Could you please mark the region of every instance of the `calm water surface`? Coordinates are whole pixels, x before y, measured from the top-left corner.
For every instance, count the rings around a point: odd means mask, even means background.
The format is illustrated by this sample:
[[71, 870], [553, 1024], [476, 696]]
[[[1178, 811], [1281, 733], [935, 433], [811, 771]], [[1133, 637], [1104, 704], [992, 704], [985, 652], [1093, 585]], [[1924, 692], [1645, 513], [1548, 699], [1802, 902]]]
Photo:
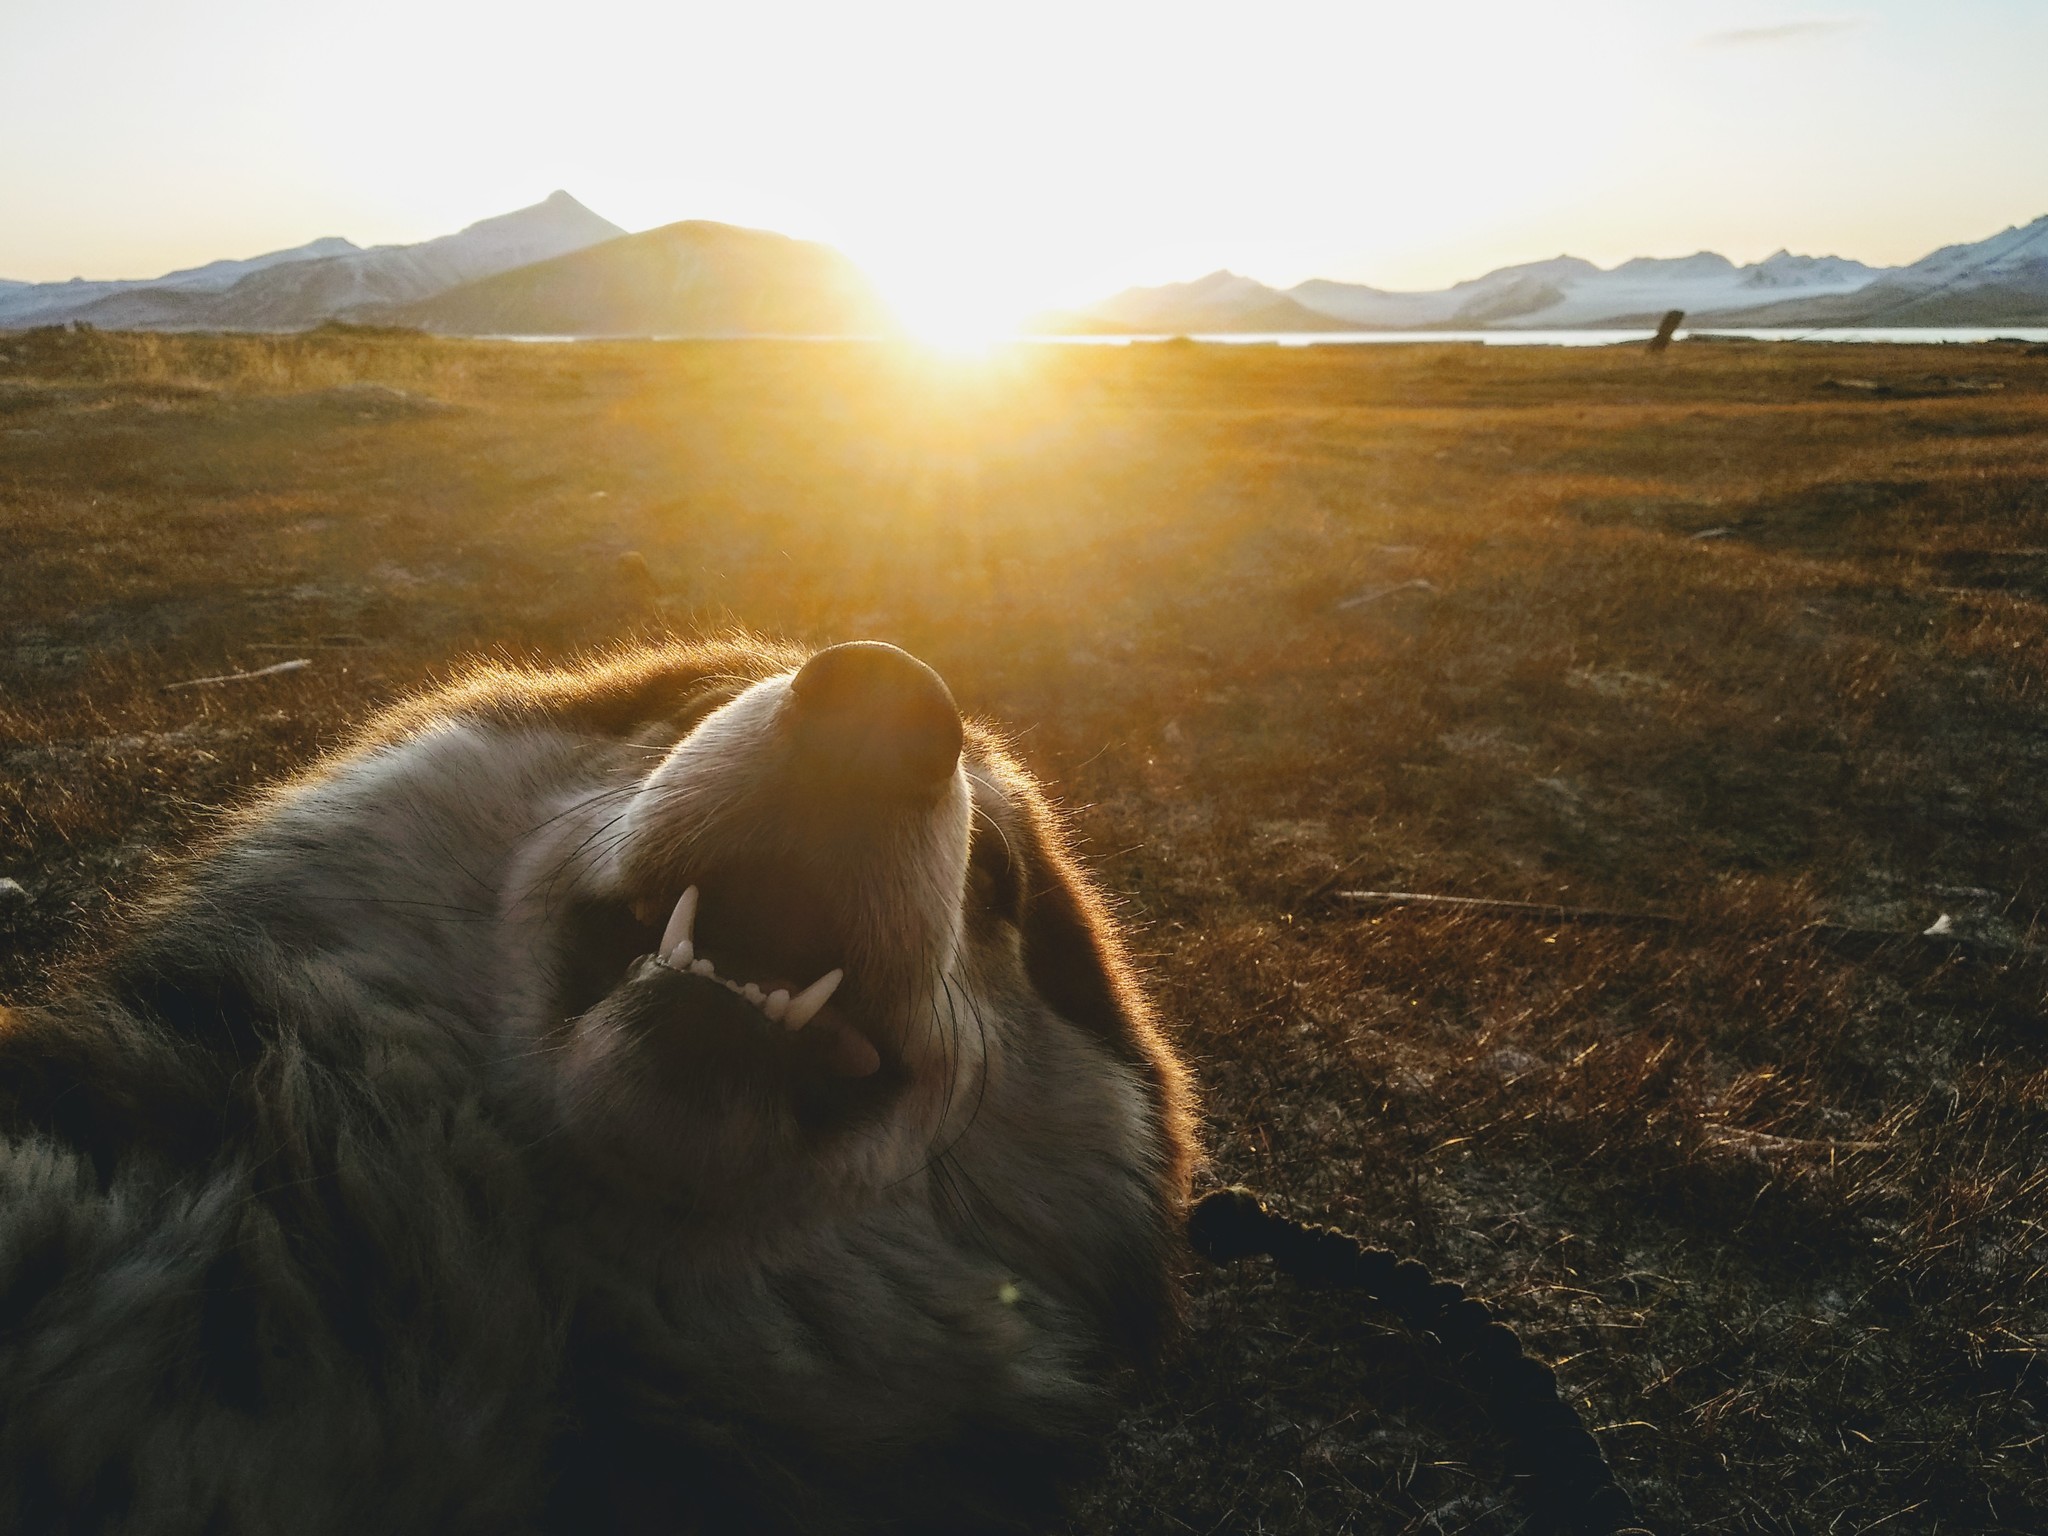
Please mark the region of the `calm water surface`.
[[[1597, 346], [1646, 341], [1655, 333], [1648, 328], [1583, 330], [1370, 331], [1266, 333], [1063, 335], [1016, 335], [995, 340], [1038, 345], [1119, 346], [1177, 342], [1294, 347], [1345, 345], [1462, 343], [1498, 346]], [[1848, 327], [1813, 330], [1793, 328], [1695, 331], [1681, 328], [1675, 338], [1718, 337], [1768, 341], [1916, 344], [1970, 344], [2004, 339], [2048, 344], [2048, 327]], [[568, 335], [514, 334], [479, 338], [535, 344], [599, 341], [762, 340], [828, 342], [887, 340], [891, 338], [834, 336], [720, 337], [673, 335], [586, 337]]]
[[[1654, 335], [1653, 329], [1635, 330], [1352, 331], [1325, 333], [1223, 333], [1194, 335], [1186, 339], [1207, 343], [1293, 346], [1456, 343], [1508, 346], [1595, 346], [1645, 341]], [[2001, 339], [2048, 343], [2048, 327], [1846, 327], [1816, 330], [1793, 328], [1678, 330], [1675, 339], [1706, 336], [1759, 340], [1864, 343], [1946, 344], [1979, 343]], [[1169, 335], [1093, 335], [1019, 338], [1058, 344], [1113, 345], [1166, 342], [1180, 339]]]

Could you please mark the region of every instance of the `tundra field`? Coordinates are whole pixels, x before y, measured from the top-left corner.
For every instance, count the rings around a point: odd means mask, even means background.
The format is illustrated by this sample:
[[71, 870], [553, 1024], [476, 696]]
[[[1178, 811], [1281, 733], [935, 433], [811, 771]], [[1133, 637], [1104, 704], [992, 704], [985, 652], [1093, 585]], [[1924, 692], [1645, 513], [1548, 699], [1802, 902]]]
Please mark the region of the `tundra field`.
[[[1418, 1258], [1499, 1304], [1559, 1375], [1654, 1528], [1666, 1532], [2034, 1532], [2048, 1529], [2048, 621], [2048, 355], [2017, 345], [1897, 348], [1681, 343], [1666, 353], [1441, 346], [1026, 348], [949, 361], [878, 343], [489, 344], [340, 330], [272, 340], [37, 332], [0, 338], [0, 867], [28, 896], [0, 902], [0, 997], [28, 1003], [119, 929], [123, 907], [226, 804], [310, 759], [391, 698], [483, 654], [562, 659], [644, 633], [738, 626], [809, 641], [891, 638], [938, 666], [968, 710], [1001, 722], [1067, 807], [1203, 1083], [1213, 1176]], [[1182, 1347], [1135, 1401], [1071, 1518], [1075, 1532], [1510, 1532], [1520, 1518], [1496, 1437], [1432, 1350], [1341, 1296], [1303, 1293], [1251, 1265], [1196, 1274]], [[1394, 889], [1669, 915], [1667, 924], [1365, 904], [1346, 892]], [[219, 687], [165, 685], [304, 659], [306, 667]]]

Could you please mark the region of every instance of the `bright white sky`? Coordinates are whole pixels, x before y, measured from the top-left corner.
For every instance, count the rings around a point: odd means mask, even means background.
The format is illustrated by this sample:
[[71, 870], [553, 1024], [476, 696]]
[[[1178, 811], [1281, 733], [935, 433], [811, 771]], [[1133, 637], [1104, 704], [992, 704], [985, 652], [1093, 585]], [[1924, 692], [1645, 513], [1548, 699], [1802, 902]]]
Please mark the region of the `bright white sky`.
[[261, 0], [0, 0], [0, 277], [137, 276], [340, 233], [362, 244], [419, 240], [565, 189], [630, 230], [697, 216], [777, 229], [841, 246], [915, 317], [990, 320], [1228, 266], [1281, 285], [1316, 276], [1432, 288], [1506, 263], [1570, 251], [1602, 263], [1711, 248], [1745, 261], [1782, 247], [1893, 264], [2048, 212], [2048, 4], [2041, 0], [1863, 0], [1836, 11], [1768, 0], [1273, 0], [1239, 5], [1112, 0], [977, 4], [954, 0], [577, 0], [354, 0], [344, 7]]

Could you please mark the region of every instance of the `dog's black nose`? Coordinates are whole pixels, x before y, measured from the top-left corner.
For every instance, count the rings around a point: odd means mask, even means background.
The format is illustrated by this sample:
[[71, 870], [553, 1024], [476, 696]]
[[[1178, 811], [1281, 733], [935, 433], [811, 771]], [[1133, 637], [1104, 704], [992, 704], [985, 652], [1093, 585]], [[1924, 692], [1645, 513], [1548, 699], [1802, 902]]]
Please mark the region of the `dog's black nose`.
[[791, 681], [795, 727], [800, 745], [818, 770], [871, 792], [911, 794], [932, 790], [950, 778], [961, 754], [963, 734], [958, 708], [946, 684], [933, 669], [901, 649], [882, 642], [850, 642], [822, 650], [808, 660]]

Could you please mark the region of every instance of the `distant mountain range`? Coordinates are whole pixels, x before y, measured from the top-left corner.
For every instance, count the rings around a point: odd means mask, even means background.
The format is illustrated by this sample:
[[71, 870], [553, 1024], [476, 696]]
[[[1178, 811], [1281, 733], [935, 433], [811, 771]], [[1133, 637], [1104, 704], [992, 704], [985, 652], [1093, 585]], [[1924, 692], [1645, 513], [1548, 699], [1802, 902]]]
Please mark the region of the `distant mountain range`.
[[443, 333], [602, 336], [879, 335], [895, 329], [894, 319], [863, 273], [835, 249], [776, 234], [705, 221], [686, 221], [617, 239], [453, 287], [428, 298], [366, 312], [369, 318]]
[[0, 330], [75, 323], [122, 329], [292, 332], [331, 320], [402, 325], [461, 334], [659, 335], [864, 334], [893, 329], [893, 322], [864, 276], [836, 251], [776, 234], [696, 220], [631, 235], [559, 190], [542, 202], [423, 243], [362, 249], [332, 236], [285, 251], [139, 280], [29, 284], [0, 282]]
[[1584, 329], [1651, 326], [1669, 309], [1683, 309], [1694, 328], [1876, 324], [1892, 326], [2048, 325], [2048, 216], [1975, 243], [1945, 247], [1906, 267], [1885, 269], [1834, 256], [1802, 256], [1783, 251], [1743, 267], [1711, 251], [1671, 259], [1635, 258], [1609, 270], [1572, 256], [1506, 267], [1439, 291], [1399, 292], [1317, 278], [1282, 291], [1226, 270], [1186, 283], [1131, 289], [1083, 310], [1043, 318], [1041, 330], [1170, 334], [1371, 330]]
[[619, 237], [625, 232], [559, 190], [539, 204], [471, 225], [457, 233], [416, 244], [360, 249], [347, 240], [332, 237], [243, 261], [227, 261], [155, 279], [99, 283], [79, 281], [0, 290], [0, 328], [84, 322], [112, 329], [293, 331], [375, 307], [416, 301], [466, 282]]
[[[0, 330], [73, 323], [153, 330], [292, 331], [334, 320], [401, 325], [445, 333], [602, 336], [867, 335], [893, 332], [897, 325], [869, 281], [839, 251], [777, 234], [697, 220], [630, 235], [559, 190], [542, 202], [418, 244], [361, 248], [337, 236], [241, 260], [223, 260], [149, 279], [28, 284], [0, 280]], [[1945, 247], [1906, 267], [1876, 268], [1849, 259], [1780, 253], [1742, 267], [1711, 251], [1672, 259], [1638, 258], [1608, 270], [1571, 256], [1506, 267], [1437, 292], [1397, 292], [1319, 278], [1282, 290], [1224, 270], [1187, 283], [1131, 289], [1083, 310], [1041, 318], [1039, 331], [1177, 334], [1370, 330], [1570, 329], [1649, 326], [1670, 308], [1684, 310], [1692, 327], [1883, 325], [2048, 325], [2048, 216], [1978, 242]]]

